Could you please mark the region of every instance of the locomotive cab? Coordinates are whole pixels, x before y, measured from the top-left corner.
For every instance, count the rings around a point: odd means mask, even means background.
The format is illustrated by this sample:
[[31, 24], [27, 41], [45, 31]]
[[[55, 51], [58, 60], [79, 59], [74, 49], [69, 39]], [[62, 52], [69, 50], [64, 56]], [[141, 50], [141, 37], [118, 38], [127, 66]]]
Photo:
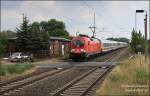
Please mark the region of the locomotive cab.
[[95, 38], [91, 38], [85, 35], [81, 35], [77, 37], [74, 37], [71, 42], [71, 46], [70, 57], [72, 59], [84, 59], [82, 58], [86, 59], [84, 58], [89, 58], [91, 55], [96, 54], [101, 52], [101, 44], [100, 40], [99, 40]]
[[71, 41], [71, 45], [70, 58], [72, 59], [85, 58], [87, 56], [85, 46], [86, 46], [86, 42], [83, 38], [77, 37], [79, 38], [75, 38]]

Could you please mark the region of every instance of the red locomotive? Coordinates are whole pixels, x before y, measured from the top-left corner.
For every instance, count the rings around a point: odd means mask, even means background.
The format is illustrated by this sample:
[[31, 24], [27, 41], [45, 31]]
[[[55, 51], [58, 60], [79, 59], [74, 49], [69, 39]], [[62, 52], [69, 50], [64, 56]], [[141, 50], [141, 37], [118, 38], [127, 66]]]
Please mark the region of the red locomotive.
[[103, 52], [104, 54], [104, 52], [108, 52], [112, 50], [114, 50], [125, 47], [128, 45], [127, 43], [115, 41], [105, 40], [100, 40], [96, 38], [92, 37], [91, 38], [86, 35], [80, 35], [76, 37], [74, 37], [71, 41], [71, 45], [70, 58], [73, 60], [81, 59], [86, 60], [86, 59], [91, 57], [92, 56], [99, 54]]
[[91, 38], [86, 35], [80, 35], [78, 36], [73, 38], [71, 42], [71, 47], [70, 58], [74, 60], [77, 59], [84, 58], [84, 59], [88, 58], [93, 55], [98, 54], [102, 52], [102, 48], [101, 44], [102, 45], [100, 40], [96, 38], [92, 37], [94, 38]]

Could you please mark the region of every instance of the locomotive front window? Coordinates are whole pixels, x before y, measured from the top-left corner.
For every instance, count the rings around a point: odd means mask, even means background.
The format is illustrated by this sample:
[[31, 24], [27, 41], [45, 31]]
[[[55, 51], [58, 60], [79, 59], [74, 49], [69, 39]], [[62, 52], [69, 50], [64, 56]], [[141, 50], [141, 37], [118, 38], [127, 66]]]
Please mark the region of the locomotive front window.
[[73, 41], [73, 45], [78, 46], [79, 47], [84, 46], [84, 42], [80, 40], [75, 40], [77, 41]]

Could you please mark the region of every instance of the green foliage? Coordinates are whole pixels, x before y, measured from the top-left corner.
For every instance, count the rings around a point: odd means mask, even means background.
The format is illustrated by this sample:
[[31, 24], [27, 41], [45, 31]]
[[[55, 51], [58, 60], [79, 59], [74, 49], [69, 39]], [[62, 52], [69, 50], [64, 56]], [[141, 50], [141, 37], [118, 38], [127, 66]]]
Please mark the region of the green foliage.
[[17, 29], [17, 46], [20, 52], [21, 51], [26, 52], [30, 52], [35, 53], [41, 50], [47, 50], [49, 47], [49, 36], [66, 37], [70, 36], [69, 35], [69, 34], [65, 29], [65, 24], [61, 21], [57, 21], [54, 19], [49, 20], [48, 22], [44, 21], [38, 22], [34, 22], [31, 24], [29, 24], [29, 20], [28, 22], [27, 17], [24, 17], [23, 19], [23, 23], [21, 25], [19, 29]]
[[138, 68], [140, 69], [136, 69], [135, 72], [135, 79], [138, 85], [139, 84], [144, 84], [148, 77], [148, 72], [145, 72], [147, 71], [143, 68]]
[[136, 52], [134, 53], [140, 52], [138, 51], [144, 52], [145, 44], [144, 35], [143, 37], [140, 31], [138, 32], [136, 32], [133, 28], [131, 40], [130, 46], [131, 45], [132, 52]]
[[4, 76], [8, 74], [18, 74], [22, 73], [26, 70], [31, 68], [34, 66], [31, 64], [25, 64], [27, 63], [21, 64], [22, 63], [18, 64], [20, 63], [16, 64], [4, 65], [1, 65], [0, 70], [0, 76]]
[[52, 19], [47, 22], [41, 22], [40, 24], [42, 25], [42, 29], [45, 29], [42, 31], [44, 31], [48, 32], [50, 36], [59, 37], [68, 37], [69, 35], [70, 34], [66, 31], [65, 26], [65, 24], [61, 21], [57, 21], [56, 19]]
[[29, 47], [32, 41], [30, 40], [32, 37], [31, 30], [28, 23], [30, 22], [26, 19], [28, 18], [26, 17], [23, 18], [23, 22], [20, 27], [21, 28], [17, 28], [17, 38], [16, 43], [19, 50], [20, 51], [26, 52], [32, 49], [29, 48]]
[[48, 40], [49, 42], [49, 36], [47, 32], [43, 30], [41, 25], [39, 24], [41, 23], [35, 22], [30, 25], [31, 27], [32, 36], [34, 36], [31, 38], [32, 44], [30, 45], [34, 45], [30, 47], [34, 47], [32, 49], [36, 51], [37, 50], [47, 49], [49, 44]]
[[48, 41], [49, 37], [47, 33], [46, 32], [41, 30], [40, 28], [41, 28], [40, 24], [37, 22], [35, 22], [29, 25], [28, 22], [30, 22], [26, 19], [28, 18], [24, 18], [23, 24], [20, 27], [20, 29], [18, 29], [17, 38], [18, 36], [17, 41], [17, 46], [20, 51], [26, 52], [30, 52], [35, 53], [39, 50], [40, 50], [44, 49], [43, 50], [48, 48]]
[[1, 57], [7, 53], [8, 40], [6, 37], [0, 36], [0, 57]]
[[8, 30], [0, 32], [0, 58], [8, 55], [8, 39], [11, 38], [15, 37], [16, 33], [12, 31]]

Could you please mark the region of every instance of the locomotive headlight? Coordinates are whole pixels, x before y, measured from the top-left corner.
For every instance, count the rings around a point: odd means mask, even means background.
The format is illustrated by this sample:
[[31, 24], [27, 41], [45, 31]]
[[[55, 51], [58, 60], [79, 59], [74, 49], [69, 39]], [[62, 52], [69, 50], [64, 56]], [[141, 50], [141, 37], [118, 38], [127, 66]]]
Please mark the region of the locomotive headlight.
[[87, 52], [83, 49], [79, 50], [82, 52]]
[[75, 50], [76, 49], [71, 49], [71, 52], [74, 52]]

